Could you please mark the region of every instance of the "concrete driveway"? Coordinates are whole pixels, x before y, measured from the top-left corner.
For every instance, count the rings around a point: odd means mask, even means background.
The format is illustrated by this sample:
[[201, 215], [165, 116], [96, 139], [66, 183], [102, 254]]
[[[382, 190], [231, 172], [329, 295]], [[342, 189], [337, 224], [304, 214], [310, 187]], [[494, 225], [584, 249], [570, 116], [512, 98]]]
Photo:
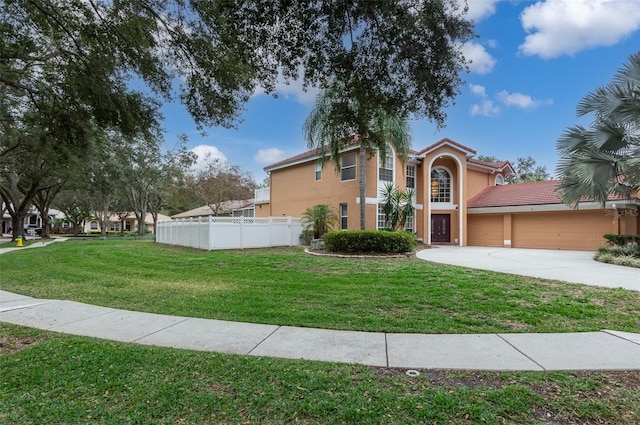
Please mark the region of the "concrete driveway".
[[593, 252], [583, 251], [477, 247], [458, 247], [442, 246], [420, 251], [415, 255], [421, 259], [433, 262], [534, 277], [544, 278], [604, 287], [621, 288], [640, 291], [640, 269], [601, 263], [593, 260]]

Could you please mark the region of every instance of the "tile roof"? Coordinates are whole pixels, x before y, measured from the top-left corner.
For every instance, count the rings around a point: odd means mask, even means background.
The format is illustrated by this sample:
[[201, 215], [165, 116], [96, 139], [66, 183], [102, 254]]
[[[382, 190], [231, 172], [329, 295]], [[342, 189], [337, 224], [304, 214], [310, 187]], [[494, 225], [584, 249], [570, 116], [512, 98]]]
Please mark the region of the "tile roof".
[[501, 185], [488, 187], [468, 201], [467, 206], [469, 208], [529, 205], [562, 204], [561, 199], [555, 191], [555, 187], [559, 184], [558, 180]]
[[[535, 205], [564, 204], [555, 189], [560, 182], [559, 180], [550, 180], [548, 181], [530, 182], [487, 187], [481, 192], [469, 200], [467, 204], [467, 208], [501, 207], [514, 206]], [[617, 200], [622, 198], [616, 195], [610, 195], [608, 200]]]
[[[269, 165], [263, 168], [267, 171], [275, 169], [290, 164], [302, 162], [307, 159], [315, 158], [321, 154], [323, 150], [319, 149], [313, 149], [299, 154]], [[435, 149], [444, 144], [449, 144], [457, 147], [464, 151], [474, 154], [476, 153], [476, 151], [459, 143], [447, 138], [444, 138], [439, 141], [419, 151], [411, 150], [410, 151], [413, 155], [418, 156]], [[501, 164], [509, 162], [505, 161], [497, 163], [486, 163], [483, 161], [479, 161], [491, 166], [490, 164]], [[347, 149], [354, 148], [357, 145], [345, 146]], [[495, 166], [495, 168], [501, 169], [501, 166]], [[355, 136], [353, 140], [358, 140]]]
[[265, 170], [270, 169], [277, 168], [283, 165], [290, 163], [294, 163], [308, 158], [312, 158], [320, 155], [322, 151], [321, 149], [313, 149], [294, 156], [269, 165], [264, 168]]
[[[222, 202], [219, 208], [219, 214], [230, 214], [233, 210], [238, 209], [246, 208], [254, 203], [254, 199], [247, 199], [245, 200], [238, 200], [226, 201]], [[197, 217], [213, 215], [213, 210], [209, 205], [205, 205], [200, 207], [171, 216], [172, 219], [182, 218]]]
[[448, 144], [453, 145], [459, 148], [464, 151], [466, 151], [475, 155], [476, 151], [466, 146], [452, 140], [448, 138], [443, 138], [437, 142], [419, 151], [414, 153], [418, 156], [424, 154], [437, 148], [441, 145]]
[[468, 162], [495, 169], [501, 170], [508, 166], [513, 170], [513, 168], [510, 162], [508, 161], [497, 161], [493, 162], [485, 161], [474, 158], [470, 158], [469, 157]]

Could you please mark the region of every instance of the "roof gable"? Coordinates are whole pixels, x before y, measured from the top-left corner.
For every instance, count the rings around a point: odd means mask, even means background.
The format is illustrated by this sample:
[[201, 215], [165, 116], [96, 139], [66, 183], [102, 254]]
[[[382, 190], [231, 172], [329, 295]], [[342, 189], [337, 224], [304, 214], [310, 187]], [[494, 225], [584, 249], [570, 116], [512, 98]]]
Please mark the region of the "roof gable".
[[488, 169], [493, 171], [502, 172], [506, 174], [514, 174], [515, 170], [509, 161], [497, 161], [493, 162], [485, 161], [473, 158], [468, 158], [469, 165], [474, 166], [481, 169]]
[[416, 156], [422, 156], [432, 152], [439, 148], [444, 146], [448, 146], [453, 148], [464, 153], [469, 156], [473, 156], [478, 152], [466, 146], [452, 140], [448, 138], [444, 138], [439, 141], [419, 151], [414, 152]]

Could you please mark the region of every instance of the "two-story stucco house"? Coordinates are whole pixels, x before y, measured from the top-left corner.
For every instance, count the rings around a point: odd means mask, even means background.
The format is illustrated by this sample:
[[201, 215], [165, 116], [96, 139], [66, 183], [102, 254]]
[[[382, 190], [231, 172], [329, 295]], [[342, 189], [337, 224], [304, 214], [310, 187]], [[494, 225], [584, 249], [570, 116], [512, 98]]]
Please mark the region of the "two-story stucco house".
[[[373, 229], [386, 227], [380, 206], [380, 192], [386, 183], [392, 183], [402, 190], [408, 187], [416, 188], [415, 214], [406, 224], [406, 229], [415, 233], [428, 244], [472, 245], [481, 246], [570, 249], [592, 250], [606, 243], [601, 235], [608, 233], [637, 234], [640, 227], [640, 200], [611, 199], [605, 207], [591, 202], [581, 202], [577, 211], [563, 204], [555, 191], [556, 181], [514, 184], [505, 184], [507, 175], [514, 172], [510, 162], [486, 162], [475, 159], [476, 151], [452, 140], [445, 138], [419, 151], [412, 151], [407, 161], [402, 163], [391, 148], [386, 158], [380, 158], [376, 151], [366, 163], [366, 228]], [[309, 151], [265, 167], [270, 176], [270, 187], [256, 194], [255, 215], [259, 217], [270, 216], [300, 216], [307, 208], [317, 204], [331, 204], [340, 215], [340, 229], [359, 229], [360, 218], [358, 170], [358, 146], [346, 147], [342, 153], [339, 170], [329, 159], [322, 164], [320, 150]]]

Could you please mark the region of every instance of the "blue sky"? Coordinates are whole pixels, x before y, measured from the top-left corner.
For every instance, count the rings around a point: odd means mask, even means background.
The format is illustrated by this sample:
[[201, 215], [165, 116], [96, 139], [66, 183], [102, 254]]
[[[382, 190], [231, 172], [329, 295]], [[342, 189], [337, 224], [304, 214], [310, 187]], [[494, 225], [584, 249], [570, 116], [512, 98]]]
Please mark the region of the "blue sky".
[[[466, 82], [452, 107], [447, 108], [446, 127], [438, 131], [436, 126], [426, 120], [412, 121], [413, 148], [419, 150], [446, 136], [477, 151], [479, 155], [490, 155], [513, 162], [518, 157], [532, 156], [553, 175], [557, 160], [555, 143], [567, 127], [576, 124], [589, 125], [590, 118], [576, 118], [576, 105], [588, 92], [608, 83], [631, 54], [640, 50], [640, 0], [542, 0], [538, 1], [494, 0], [469, 0], [469, 15], [474, 21], [479, 38], [462, 47], [466, 57], [472, 61], [470, 73], [462, 76]], [[302, 134], [302, 125], [313, 104], [317, 91], [302, 92], [300, 83], [279, 87], [278, 99], [257, 92], [247, 104], [236, 129], [208, 128], [206, 137], [201, 135], [190, 117], [180, 105], [166, 104], [164, 109], [167, 146], [174, 145], [177, 135], [186, 134], [189, 139], [188, 147], [202, 156], [208, 152], [252, 173], [258, 183], [266, 176], [262, 169], [266, 165], [307, 150]]]

